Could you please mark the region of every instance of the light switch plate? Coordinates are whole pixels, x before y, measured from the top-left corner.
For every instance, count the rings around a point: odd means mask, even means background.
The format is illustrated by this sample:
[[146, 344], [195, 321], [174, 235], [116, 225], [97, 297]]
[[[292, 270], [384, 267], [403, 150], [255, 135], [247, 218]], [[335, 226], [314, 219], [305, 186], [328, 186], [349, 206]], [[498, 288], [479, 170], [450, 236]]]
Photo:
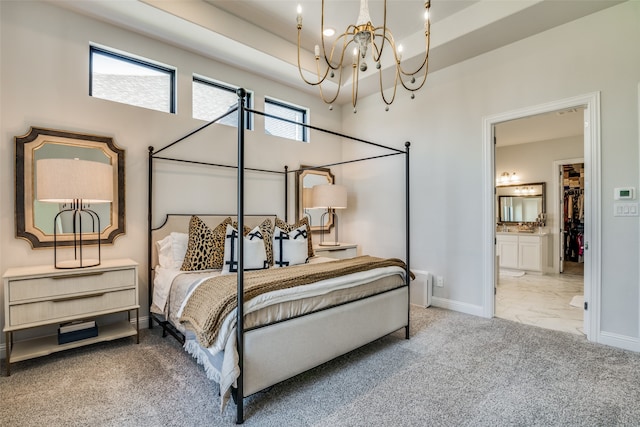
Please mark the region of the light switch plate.
[[621, 217], [638, 216], [638, 203], [614, 203], [614, 216]]

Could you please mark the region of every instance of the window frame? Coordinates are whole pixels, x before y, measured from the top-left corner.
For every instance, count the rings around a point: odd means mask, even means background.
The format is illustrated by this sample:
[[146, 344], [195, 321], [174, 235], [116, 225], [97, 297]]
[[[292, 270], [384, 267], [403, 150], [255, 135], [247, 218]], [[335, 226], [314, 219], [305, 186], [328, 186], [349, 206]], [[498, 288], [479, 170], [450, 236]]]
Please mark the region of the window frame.
[[[309, 133], [309, 128], [307, 127], [309, 124], [310, 109], [294, 104], [271, 97], [266, 96], [264, 97], [265, 111], [266, 114], [267, 104], [269, 104], [294, 111], [297, 113], [302, 113], [302, 125], [297, 125], [302, 127], [302, 139], [298, 139], [282, 137], [282, 138], [291, 139], [295, 141], [301, 142], [308, 143], [310, 142]], [[265, 133], [266, 131], [266, 123], [265, 124]], [[265, 117], [265, 122], [267, 118]]]
[[[235, 94], [239, 87], [197, 74], [193, 73], [192, 76], [192, 89], [194, 81], [195, 82], [203, 84], [219, 89], [231, 92]], [[245, 119], [245, 130], [253, 130], [254, 117], [252, 112], [245, 111], [246, 116]], [[253, 98], [253, 92], [246, 89], [246, 101], [245, 108], [252, 108]], [[193, 91], [192, 94], [192, 118], [198, 120], [206, 120], [193, 117]]]
[[[94, 97], [93, 92], [93, 65], [94, 53], [110, 57], [110, 58], [151, 69], [155, 71], [161, 72], [169, 75], [170, 81], [169, 111], [154, 109], [152, 110], [176, 114], [176, 69], [171, 67], [154, 62], [145, 58], [136, 57], [135, 55], [109, 48], [92, 44], [90, 44], [89, 57], [89, 96]], [[136, 107], [145, 108], [137, 105], [96, 97], [99, 99], [104, 99], [109, 101], [122, 103]]]

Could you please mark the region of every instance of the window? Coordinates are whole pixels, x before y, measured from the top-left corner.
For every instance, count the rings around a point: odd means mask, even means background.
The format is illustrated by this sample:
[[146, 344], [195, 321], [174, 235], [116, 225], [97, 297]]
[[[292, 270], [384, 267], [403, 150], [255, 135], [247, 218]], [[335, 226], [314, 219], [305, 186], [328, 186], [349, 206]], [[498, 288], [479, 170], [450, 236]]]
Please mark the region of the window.
[[[238, 97], [236, 93], [237, 88], [223, 83], [217, 82], [201, 77], [193, 76], [192, 90], [193, 96], [192, 104], [193, 112], [193, 118], [209, 121], [216, 119], [231, 109], [237, 106], [238, 101]], [[237, 111], [220, 120], [219, 123], [237, 127]], [[245, 119], [245, 129], [252, 129], [251, 114], [247, 112]], [[246, 107], [251, 108], [251, 93], [247, 91], [246, 102]]]
[[165, 112], [175, 113], [175, 70], [168, 67], [155, 64], [148, 61], [94, 46], [90, 46], [90, 82], [89, 95], [94, 97]]
[[[308, 142], [308, 131], [306, 127], [293, 123], [265, 116], [265, 133], [304, 142]], [[294, 122], [307, 124], [308, 116], [308, 110], [303, 108], [269, 98], [265, 98], [265, 113], [286, 119]]]

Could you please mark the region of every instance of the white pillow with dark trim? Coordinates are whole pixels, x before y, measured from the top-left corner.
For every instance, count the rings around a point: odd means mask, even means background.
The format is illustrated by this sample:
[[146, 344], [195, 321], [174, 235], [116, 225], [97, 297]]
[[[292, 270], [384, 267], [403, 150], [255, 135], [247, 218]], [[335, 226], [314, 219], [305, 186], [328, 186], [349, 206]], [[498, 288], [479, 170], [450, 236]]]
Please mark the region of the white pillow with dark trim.
[[[264, 239], [259, 226], [257, 226], [248, 233], [244, 238], [244, 270], [253, 270], [264, 269], [269, 267]], [[223, 273], [237, 272], [238, 268], [238, 231], [230, 225], [227, 225], [225, 236], [224, 256]]]
[[273, 251], [274, 267], [283, 267], [306, 263], [308, 260], [308, 235], [307, 226], [304, 225], [300, 227], [287, 232], [276, 226], [273, 235]]

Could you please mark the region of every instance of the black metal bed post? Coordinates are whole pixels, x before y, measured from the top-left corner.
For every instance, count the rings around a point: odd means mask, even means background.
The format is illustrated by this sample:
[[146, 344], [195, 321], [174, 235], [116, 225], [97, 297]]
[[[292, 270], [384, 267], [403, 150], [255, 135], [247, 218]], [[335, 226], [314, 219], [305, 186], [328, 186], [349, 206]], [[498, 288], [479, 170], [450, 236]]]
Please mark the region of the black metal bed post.
[[152, 295], [152, 255], [151, 257], [153, 241], [152, 240], [152, 185], [153, 173], [152, 175], [153, 167], [153, 155], [154, 147], [149, 145], [148, 150], [149, 155], [148, 160], [148, 245], [147, 268], [148, 280], [147, 284], [148, 292], [149, 322], [149, 329], [153, 329], [153, 317], [151, 313]]
[[407, 325], [405, 329], [405, 338], [410, 339], [410, 263], [410, 143], [408, 140], [405, 144], [406, 151], [405, 164], [406, 196], [405, 194], [406, 202], [406, 263], [405, 282], [408, 289], [407, 314]]
[[244, 297], [243, 287], [244, 273], [244, 237], [243, 233], [244, 227], [244, 148], [245, 112], [245, 103], [246, 91], [242, 88], [237, 89], [238, 101], [238, 142], [237, 153], [238, 157], [237, 168], [237, 210], [238, 232], [238, 260], [237, 283], [237, 345], [239, 372], [239, 377], [237, 378], [236, 401], [237, 409], [236, 420], [236, 424], [242, 424], [244, 420], [243, 409], [243, 370], [244, 336], [243, 311]]
[[288, 222], [288, 167], [286, 164], [284, 168], [285, 171], [284, 176], [284, 187], [285, 185], [284, 192], [284, 218], [285, 222]]

